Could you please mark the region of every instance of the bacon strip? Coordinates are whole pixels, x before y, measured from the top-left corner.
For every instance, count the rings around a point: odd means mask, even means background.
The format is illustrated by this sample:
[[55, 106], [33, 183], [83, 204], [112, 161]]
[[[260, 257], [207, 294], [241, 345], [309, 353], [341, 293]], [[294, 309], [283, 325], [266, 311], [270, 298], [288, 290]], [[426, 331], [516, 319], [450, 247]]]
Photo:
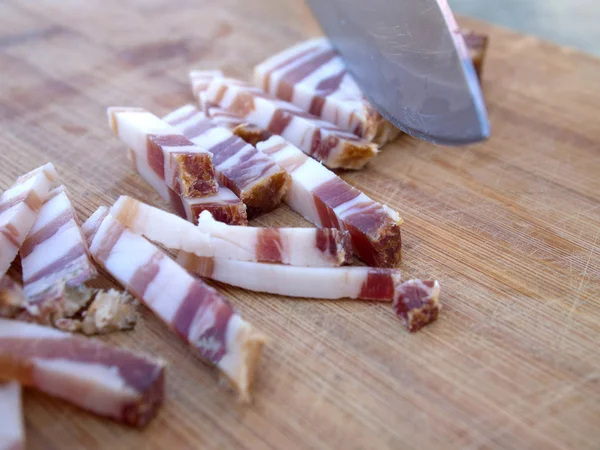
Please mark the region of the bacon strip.
[[120, 223], [135, 232], [170, 249], [183, 250], [197, 255], [247, 261], [279, 263], [302, 266], [338, 266], [349, 261], [351, 255], [349, 234], [333, 229], [291, 228], [263, 228], [239, 226], [231, 226], [215, 221], [208, 211], [203, 212], [196, 227], [174, 215], [148, 205], [126, 196], [121, 196], [111, 209], [111, 215]]
[[212, 154], [204, 149], [195, 145], [188, 139], [172, 127], [149, 112], [141, 108], [109, 107], [107, 111], [110, 126], [115, 134], [135, 152], [137, 157], [145, 160], [154, 173], [172, 190], [187, 197], [195, 197], [216, 194], [218, 187], [215, 175]]
[[144, 426], [155, 414], [163, 399], [164, 393], [164, 362], [123, 349], [110, 347], [97, 340], [85, 338], [44, 326], [4, 319], [0, 319], [0, 378], [17, 380], [22, 384], [60, 398], [89, 411], [137, 427]]
[[260, 358], [265, 337], [237, 313], [229, 302], [214, 289], [191, 275], [159, 249], [145, 239], [126, 228], [114, 219], [105, 208], [101, 208], [84, 224], [84, 232], [91, 241], [90, 249], [94, 258], [133, 295], [140, 300], [196, 351], [199, 356], [219, 368], [238, 392], [243, 401], [249, 401], [249, 389]]
[[52, 324], [57, 318], [73, 315], [89, 302], [91, 295], [78, 295], [72, 290], [96, 276], [97, 272], [89, 256], [86, 243], [81, 233], [76, 213], [64, 187], [60, 186], [52, 191], [40, 210], [37, 218], [21, 249], [21, 256], [25, 294], [28, 299], [27, 306], [28, 311], [38, 322]]
[[48, 196], [57, 175], [53, 165], [48, 163], [18, 178], [14, 184], [0, 196], [0, 277], [4, 276], [34, 223], [40, 208]]
[[25, 450], [25, 434], [22, 408], [21, 393], [21, 387], [19, 383], [15, 382], [4, 382], [0, 381], [0, 449], [5, 450]]
[[205, 210], [210, 211], [216, 219], [225, 223], [239, 225], [247, 225], [248, 221], [247, 217], [246, 206], [232, 191], [225, 187], [219, 185], [217, 193], [212, 195], [201, 197], [192, 198], [177, 194], [174, 190], [170, 189], [156, 174], [149, 166], [144, 158], [137, 158], [135, 153], [130, 149], [127, 154], [133, 166], [134, 171], [156, 191], [164, 200], [168, 202], [176, 213], [191, 222], [197, 223], [197, 219], [200, 213]]
[[392, 302], [399, 294], [398, 290], [401, 283], [401, 272], [397, 269], [388, 269], [365, 267], [301, 267], [230, 260], [219, 258], [203, 257], [181, 251], [177, 261], [188, 270], [198, 275], [231, 285], [254, 291], [297, 297], [328, 299], [345, 298]]
[[430, 280], [425, 281], [417, 279], [405, 281], [398, 290], [399, 295], [394, 299], [393, 308], [396, 313], [401, 319], [410, 332], [414, 332], [434, 321], [437, 320], [441, 306], [439, 299], [440, 287], [438, 281]]
[[387, 206], [376, 202], [340, 178], [331, 171], [307, 156], [294, 146], [279, 136], [273, 136], [266, 141], [257, 144], [257, 148], [267, 154], [290, 174], [291, 184], [284, 200], [294, 210], [319, 227], [336, 228], [349, 231], [351, 237], [354, 254], [370, 266], [383, 267], [394, 267], [401, 261], [401, 228], [402, 220], [398, 213]]
[[360, 138], [350, 132], [303, 111], [291, 103], [272, 97], [257, 88], [238, 80], [223, 78], [214, 78], [206, 92], [207, 101], [241, 117], [248, 122], [275, 134], [279, 134], [294, 144], [307, 154], [322, 162], [329, 168], [359, 169], [377, 154], [377, 145]]
[[462, 34], [473, 64], [478, 77], [481, 81], [484, 62], [487, 50], [489, 39], [487, 35], [474, 32], [470, 30], [462, 30]]
[[[400, 131], [384, 118], [377, 111], [366, 99], [354, 79], [347, 71], [344, 61], [336, 52], [327, 38], [315, 38], [300, 43], [270, 57], [254, 68], [254, 83], [269, 94], [295, 105], [303, 111], [319, 117], [372, 142], [382, 145], [393, 140], [399, 135]], [[470, 53], [476, 72], [480, 77], [487, 44], [487, 37], [463, 29], [462, 33]], [[195, 76], [195, 91], [199, 92], [209, 76], [218, 77], [223, 75], [218, 72], [203, 72], [204, 79], [202, 85]]]
[[277, 207], [280, 203], [288, 184], [288, 178], [287, 173], [265, 155], [233, 134], [228, 129], [216, 125], [203, 113], [192, 105], [186, 105], [167, 115], [164, 120], [196, 144], [203, 147], [212, 152], [216, 169], [221, 183], [231, 189], [246, 204], [250, 216], [270, 211]]

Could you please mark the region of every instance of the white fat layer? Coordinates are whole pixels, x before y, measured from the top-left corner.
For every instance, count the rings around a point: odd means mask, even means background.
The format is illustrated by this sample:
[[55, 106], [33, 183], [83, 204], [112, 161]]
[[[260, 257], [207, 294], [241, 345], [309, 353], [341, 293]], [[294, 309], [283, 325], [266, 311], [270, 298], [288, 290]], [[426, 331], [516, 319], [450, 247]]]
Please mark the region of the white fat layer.
[[300, 267], [229, 260], [215, 258], [213, 272], [209, 278], [249, 290], [296, 297], [331, 299], [346, 298], [358, 298], [362, 285], [371, 269], [367, 267], [338, 267], [332, 268]]
[[241, 383], [248, 379], [248, 374], [243, 372], [243, 367], [245, 363], [244, 347], [240, 343], [238, 337], [243, 331], [251, 328], [251, 325], [245, 321], [237, 314], [233, 314], [229, 320], [225, 337], [227, 350], [217, 365], [221, 371], [227, 375], [237, 386], [240, 391], [247, 389], [247, 386], [242, 386]]
[[171, 126], [156, 116], [146, 111], [116, 111], [114, 115], [117, 126], [118, 137], [129, 147], [131, 148], [142, 157], [146, 158], [147, 142], [147, 135], [158, 135], [177, 134]]
[[56, 329], [31, 323], [27, 323], [15, 320], [4, 319], [0, 318], [0, 338], [15, 338], [34, 339], [38, 338], [49, 339], [68, 339], [71, 334]]
[[134, 202], [136, 209], [136, 216], [132, 223], [127, 225], [135, 232], [141, 234], [153, 241], [158, 242], [168, 248], [179, 250], [183, 249], [201, 256], [214, 256], [210, 238], [207, 234], [203, 233], [190, 222], [175, 215], [127, 197], [120, 197], [111, 209], [112, 216], [117, 217], [122, 213], [127, 214], [124, 210], [128, 205], [127, 201]]
[[38, 216], [30, 232], [32, 234], [43, 228], [56, 218], [65, 212], [72, 210], [72, 206], [65, 192], [61, 192], [43, 204], [39, 211]]
[[51, 238], [44, 241], [35, 246], [32, 252], [22, 260], [23, 278], [25, 281], [47, 266], [63, 257], [77, 245], [82, 242], [81, 233], [74, 220], [70, 220], [58, 229], [58, 230]]
[[170, 197], [168, 188], [165, 183], [149, 166], [145, 157], [136, 156], [130, 154], [130, 159], [134, 159], [135, 168], [139, 176], [155, 190], [165, 201], [170, 202]]
[[[156, 252], [157, 248], [142, 237], [137, 235], [128, 230], [124, 230], [108, 257], [104, 263], [105, 268], [124, 286], [128, 287], [132, 277], [136, 271], [148, 263]], [[95, 254], [97, 249], [95, 245], [98, 239], [103, 237], [99, 230], [92, 244], [92, 254]], [[107, 216], [103, 224], [103, 226], [109, 222], [114, 222], [113, 216]]]
[[[200, 282], [194, 278], [182, 267], [167, 256], [160, 260], [158, 273], [148, 286], [142, 300], [162, 320], [168, 324], [172, 323], [176, 313], [189, 291], [193, 283]], [[148, 243], [152, 248], [152, 244]]]
[[240, 201], [238, 197], [229, 189], [223, 186], [219, 186], [217, 193], [212, 195], [202, 197], [190, 198], [184, 198], [184, 203], [191, 205], [195, 205], [211, 203], [218, 203], [225, 202], [232, 203]]
[[8, 449], [17, 444], [23, 444], [24, 438], [24, 426], [22, 405], [21, 396], [21, 387], [19, 383], [14, 381], [8, 382], [0, 381], [0, 448], [7, 444]]
[[297, 68], [306, 62], [315, 58], [327, 51], [327, 48], [320, 48], [316, 47], [311, 51], [301, 57], [294, 60], [279, 68], [272, 71], [270, 78], [270, 94], [275, 95], [277, 91], [277, 87], [279, 84], [282, 77], [286, 74]]
[[87, 362], [80, 362], [67, 359], [34, 359], [34, 372], [33, 376], [35, 387], [44, 392], [66, 400], [85, 409], [102, 415], [119, 418], [124, 405], [140, 397], [140, 393], [126, 384], [120, 375], [117, 367]]
[[181, 118], [186, 116], [197, 109], [193, 104], [187, 104], [175, 110], [163, 117], [163, 121], [169, 123], [177, 121]]
[[[20, 247], [25, 239], [36, 218], [37, 214], [33, 211], [24, 203], [20, 203], [0, 216], [0, 229], [10, 225], [17, 233], [16, 240]], [[18, 248], [1, 233], [0, 244], [0, 277], [4, 275], [17, 254]]]
[[[186, 146], [162, 146], [162, 150], [167, 154], [174, 153], [201, 154], [208, 154], [209, 152], [203, 148], [196, 145], [190, 145]], [[173, 130], [175, 134], [181, 134], [176, 132], [176, 130]], [[166, 162], [168, 159], [166, 156]]]
[[215, 127], [211, 128], [204, 133], [191, 139], [195, 144], [210, 150], [210, 148], [224, 141], [234, 135], [230, 131], [224, 128], [220, 127]]
[[292, 173], [294, 179], [300, 183], [306, 191], [312, 192], [316, 188], [324, 183], [336, 178], [337, 175], [315, 160], [308, 160]]

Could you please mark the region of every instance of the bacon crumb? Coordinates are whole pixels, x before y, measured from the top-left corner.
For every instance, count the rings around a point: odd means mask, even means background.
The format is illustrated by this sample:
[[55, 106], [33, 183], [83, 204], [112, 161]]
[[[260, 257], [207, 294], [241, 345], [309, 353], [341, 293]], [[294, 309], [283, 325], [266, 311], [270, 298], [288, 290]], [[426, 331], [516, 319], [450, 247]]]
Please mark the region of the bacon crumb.
[[438, 281], [430, 280], [425, 281], [418, 279], [412, 279], [401, 284], [393, 303], [393, 308], [396, 313], [401, 319], [410, 332], [414, 332], [419, 330], [423, 327], [437, 320], [441, 306], [439, 300], [440, 286]]

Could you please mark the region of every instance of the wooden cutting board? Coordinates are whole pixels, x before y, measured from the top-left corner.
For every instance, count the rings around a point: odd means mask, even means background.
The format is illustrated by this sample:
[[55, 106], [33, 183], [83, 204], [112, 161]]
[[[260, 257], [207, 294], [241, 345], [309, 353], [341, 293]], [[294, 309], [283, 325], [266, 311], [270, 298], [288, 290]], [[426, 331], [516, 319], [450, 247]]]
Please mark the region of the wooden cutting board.
[[[25, 409], [28, 449], [115, 448], [334, 448], [537, 448], [597, 448], [600, 441], [600, 176], [600, 60], [485, 24], [463, 21], [468, 26], [492, 34], [483, 83], [494, 135], [487, 143], [462, 149], [442, 148], [405, 137], [390, 145], [364, 171], [343, 174], [346, 180], [401, 212], [405, 220], [403, 269], [407, 276], [434, 277], [442, 283], [444, 308], [438, 323], [410, 336], [386, 305], [346, 301], [308, 301], [251, 293], [219, 285], [249, 320], [273, 338], [265, 351], [251, 407], [239, 405], [232, 394], [216, 384], [216, 375], [146, 310], [135, 332], [105, 337], [108, 342], [162, 356], [169, 361], [166, 405], [145, 431], [132, 430], [78, 410], [62, 402], [34, 392], [25, 392]], [[164, 207], [156, 195], [130, 171], [123, 147], [106, 125], [105, 108], [110, 105], [140, 105], [160, 114], [191, 100], [187, 79], [189, 68], [222, 68], [233, 76], [248, 77], [253, 65], [267, 56], [319, 31], [303, 2], [166, 0], [76, 0], [28, 2], [5, 0], [0, 3], [0, 188], [5, 189], [18, 175], [50, 160], [56, 164], [82, 218], [124, 193]], [[308, 226], [297, 214], [284, 207], [251, 225]]]

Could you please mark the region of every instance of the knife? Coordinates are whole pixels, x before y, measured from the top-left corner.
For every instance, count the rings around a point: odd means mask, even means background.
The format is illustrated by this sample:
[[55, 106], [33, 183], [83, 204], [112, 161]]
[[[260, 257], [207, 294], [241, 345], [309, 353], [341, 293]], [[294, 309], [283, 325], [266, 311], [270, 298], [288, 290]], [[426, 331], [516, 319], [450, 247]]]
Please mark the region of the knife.
[[421, 139], [444, 145], [465, 145], [486, 139], [490, 132], [486, 109], [477, 77], [460, 31], [446, 0], [308, 0], [309, 5], [334, 46], [344, 59], [349, 71], [354, 77], [368, 99], [383, 116], [406, 133]]

